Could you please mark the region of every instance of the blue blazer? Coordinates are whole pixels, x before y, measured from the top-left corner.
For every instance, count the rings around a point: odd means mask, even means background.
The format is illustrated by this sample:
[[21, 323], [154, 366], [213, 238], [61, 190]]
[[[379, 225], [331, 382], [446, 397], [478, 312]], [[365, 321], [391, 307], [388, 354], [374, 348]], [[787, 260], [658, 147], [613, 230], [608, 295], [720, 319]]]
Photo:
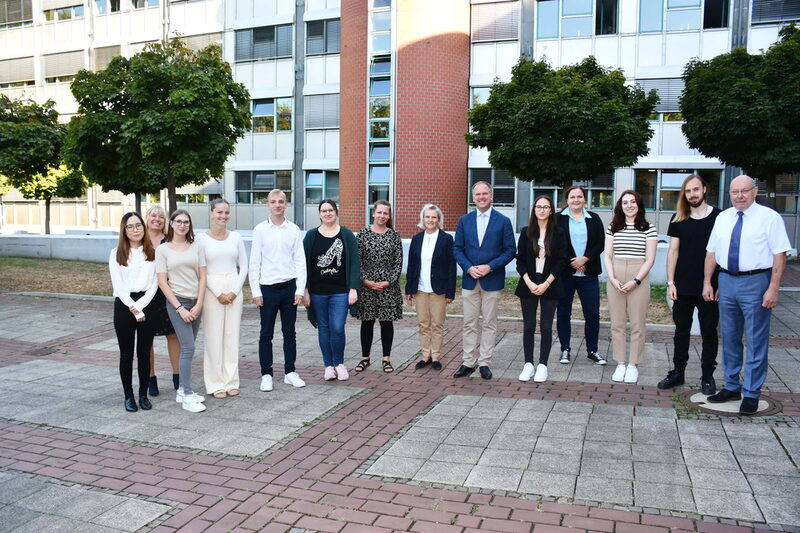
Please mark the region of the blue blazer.
[[[438, 295], [444, 294], [446, 298], [451, 299], [455, 298], [456, 276], [456, 265], [453, 253], [453, 237], [441, 230], [438, 234], [433, 254], [431, 268], [431, 285], [434, 293]], [[421, 269], [421, 250], [425, 232], [423, 231], [415, 234], [410, 242], [407, 270], [407, 280], [404, 294], [411, 295], [418, 293], [419, 280]]]
[[463, 216], [459, 220], [456, 231], [453, 251], [455, 259], [464, 272], [462, 280], [462, 289], [473, 290], [477, 284], [477, 280], [468, 275], [467, 271], [470, 267], [487, 263], [492, 271], [480, 280], [482, 289], [491, 291], [504, 289], [505, 267], [514, 257], [516, 253], [516, 246], [513, 229], [509, 218], [492, 208], [482, 245], [478, 245], [477, 224], [477, 209]]

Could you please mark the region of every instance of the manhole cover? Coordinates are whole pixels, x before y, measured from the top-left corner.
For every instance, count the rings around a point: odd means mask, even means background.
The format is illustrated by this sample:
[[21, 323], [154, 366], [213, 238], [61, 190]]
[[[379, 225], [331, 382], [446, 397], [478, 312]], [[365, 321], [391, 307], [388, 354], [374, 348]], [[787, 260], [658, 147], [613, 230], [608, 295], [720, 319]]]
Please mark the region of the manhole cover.
[[[707, 401], [707, 396], [696, 390], [689, 390], [680, 394], [680, 402], [684, 404], [698, 409], [703, 412], [723, 416], [743, 416], [739, 414], [740, 401], [733, 401], [722, 403], [711, 403]], [[746, 415], [749, 416], [765, 416], [777, 414], [782, 411], [782, 404], [766, 395], [762, 394], [759, 399], [758, 410], [754, 415]]]

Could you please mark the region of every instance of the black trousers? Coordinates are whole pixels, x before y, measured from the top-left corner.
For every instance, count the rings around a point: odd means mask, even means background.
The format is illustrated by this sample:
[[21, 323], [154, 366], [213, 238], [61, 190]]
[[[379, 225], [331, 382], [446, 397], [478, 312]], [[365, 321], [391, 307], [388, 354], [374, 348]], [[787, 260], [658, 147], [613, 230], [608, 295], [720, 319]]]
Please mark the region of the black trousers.
[[520, 298], [523, 320], [523, 351], [525, 363], [533, 363], [534, 336], [536, 328], [536, 320], [537, 308], [541, 306], [540, 336], [541, 336], [539, 364], [547, 365], [550, 351], [552, 346], [552, 336], [553, 320], [558, 303], [558, 299], [545, 299], [535, 295], [528, 297]]
[[[369, 359], [373, 340], [375, 320], [366, 320], [361, 323], [360, 335], [362, 350], [362, 358]], [[383, 357], [390, 357], [393, 340], [394, 330], [392, 321], [380, 321], [381, 341], [382, 349], [383, 353]]]
[[711, 378], [716, 367], [716, 361], [718, 350], [718, 337], [719, 307], [716, 301], [706, 302], [701, 295], [679, 295], [678, 299], [674, 301], [672, 312], [675, 325], [674, 342], [674, 354], [673, 359], [675, 370], [684, 373], [689, 357], [690, 334], [693, 318], [693, 310], [697, 307], [702, 339], [701, 366], [703, 379]]
[[[146, 314], [144, 322], [138, 322], [128, 308], [120, 299], [116, 298], [114, 304], [114, 312], [113, 321], [120, 352], [119, 372], [123, 387], [125, 398], [133, 398], [132, 378], [134, 347], [135, 343], [139, 384], [139, 396], [147, 396], [150, 368], [150, 361], [149, 357], [154, 335], [154, 329], [150, 313], [150, 306], [142, 311]], [[143, 293], [132, 293], [131, 298], [135, 300], [141, 297]]]

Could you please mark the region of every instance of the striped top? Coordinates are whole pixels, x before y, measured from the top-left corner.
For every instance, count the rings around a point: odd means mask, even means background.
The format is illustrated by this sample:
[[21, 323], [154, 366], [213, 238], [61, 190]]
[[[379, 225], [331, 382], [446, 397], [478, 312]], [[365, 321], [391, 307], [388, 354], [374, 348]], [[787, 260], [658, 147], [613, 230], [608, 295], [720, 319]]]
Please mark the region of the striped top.
[[612, 235], [609, 224], [606, 231], [606, 236], [613, 238], [613, 258], [646, 258], [646, 240], [657, 240], [658, 236], [654, 225], [650, 224], [647, 230], [643, 232], [638, 230], [632, 225], [628, 224], [624, 229]]

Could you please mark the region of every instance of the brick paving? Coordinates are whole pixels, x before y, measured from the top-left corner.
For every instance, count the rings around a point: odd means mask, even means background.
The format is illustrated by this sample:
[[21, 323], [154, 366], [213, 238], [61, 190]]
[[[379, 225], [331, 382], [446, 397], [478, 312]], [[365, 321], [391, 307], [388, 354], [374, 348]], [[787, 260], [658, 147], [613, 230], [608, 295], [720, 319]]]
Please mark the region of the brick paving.
[[[659, 391], [655, 386], [559, 381], [540, 384], [522, 383], [512, 378], [454, 380], [450, 376], [460, 361], [460, 323], [448, 320], [444, 372], [416, 371], [408, 363], [398, 364], [396, 374], [387, 376], [377, 371], [354, 374], [349, 382], [323, 383], [317, 366], [303, 365], [297, 368], [311, 387], [359, 389], [321, 417], [308, 422], [260, 455], [244, 455], [164, 444], [18, 419], [4, 410], [0, 423], [0, 474], [42, 482], [65, 484], [169, 507], [167, 514], [150, 522], [140, 531], [429, 531], [622, 532], [799, 530], [797, 461], [800, 451], [800, 439], [794, 439], [800, 413], [800, 393], [789, 363], [781, 386], [768, 394], [783, 404], [782, 412], [772, 417], [733, 421], [732, 447], [754, 440], [749, 428], [763, 428], [783, 437], [784, 452], [795, 461], [780, 475], [786, 486], [776, 487], [768, 475], [762, 481], [771, 498], [757, 510], [763, 521], [740, 517], [741, 502], [721, 500], [710, 487], [698, 499], [707, 511], [688, 512], [667, 508], [637, 507], [589, 499], [444, 484], [367, 475], [366, 470], [417, 421], [448, 396], [498, 398], [619, 406], [668, 412], [681, 419], [699, 417], [677, 402], [675, 391]], [[91, 365], [107, 375], [117, 364], [113, 352], [88, 348], [113, 339], [108, 302], [48, 300], [1, 294], [0, 307], [36, 311], [37, 321], [31, 328], [53, 323], [62, 335], [37, 338], [0, 326], [0, 371], [27, 369], [26, 363], [47, 362]], [[162, 394], [151, 413], [124, 414], [120, 399], [114, 401], [122, 421], [175, 413], [176, 405], [167, 394]], [[774, 455], [752, 455], [743, 468], [768, 474], [775, 470]], [[797, 337], [772, 338], [772, 348], [783, 349], [790, 361], [798, 356]], [[251, 354], [240, 364], [243, 380], [257, 380], [259, 368]], [[647, 342], [670, 342], [669, 332], [654, 332]], [[519, 323], [506, 322], [501, 329], [509, 335], [519, 330]], [[413, 330], [414, 319], [404, 319], [397, 328]], [[68, 392], [69, 382], [50, 382], [53, 388]], [[261, 393], [243, 387], [243, 400]], [[159, 357], [159, 374], [168, 372], [164, 357]], [[280, 400], [278, 388], [263, 401]], [[187, 424], [204, 416], [184, 414]], [[352, 365], [357, 359], [351, 348], [346, 359]], [[8, 504], [0, 500], [0, 521]], [[255, 319], [254, 311], [247, 310], [244, 318]], [[720, 420], [710, 415], [700, 415], [701, 420]], [[68, 394], [60, 395], [63, 402], [73, 401]], [[782, 376], [770, 374], [768, 383]], [[301, 324], [302, 332], [314, 331]]]

